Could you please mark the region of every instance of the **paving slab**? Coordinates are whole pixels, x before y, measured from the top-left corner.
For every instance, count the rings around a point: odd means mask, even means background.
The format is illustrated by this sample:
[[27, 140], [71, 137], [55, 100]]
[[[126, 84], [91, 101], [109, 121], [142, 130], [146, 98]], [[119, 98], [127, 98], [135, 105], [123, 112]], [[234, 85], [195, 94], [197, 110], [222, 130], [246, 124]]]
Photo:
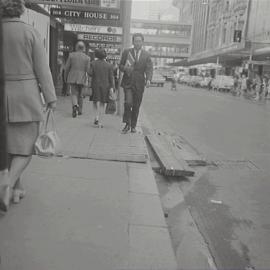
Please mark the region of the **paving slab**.
[[[3, 269], [15, 270], [58, 269], [119, 269], [127, 266], [128, 232], [128, 178], [120, 173], [119, 177], [110, 178], [96, 179], [89, 174], [88, 178], [80, 178], [69, 175], [70, 162], [66, 159], [61, 166], [68, 169], [60, 175], [56, 175], [34, 172], [30, 170], [26, 172], [23, 178], [28, 194], [20, 204], [12, 207], [7, 215], [0, 217], [0, 251]], [[44, 160], [42, 164], [51, 163], [51, 160]], [[83, 166], [87, 166], [84, 171], [90, 166], [85, 162]], [[103, 164], [103, 171], [105, 170], [107, 164]], [[76, 161], [72, 168], [76, 167]]]
[[129, 270], [176, 270], [178, 269], [173, 250], [171, 246], [171, 242], [169, 234], [167, 228], [154, 227], [148, 226], [142, 226], [131, 225], [129, 228], [130, 241], [129, 256]]
[[149, 164], [145, 165], [146, 164], [140, 164], [128, 163], [129, 183], [129, 191], [132, 192], [139, 193], [143, 193], [155, 195], [159, 195], [159, 193], [157, 187], [152, 170]]
[[96, 128], [93, 124], [94, 115], [90, 101], [85, 100], [83, 111], [83, 115], [76, 118], [71, 117], [70, 100], [60, 97], [58, 101], [58, 109], [55, 113], [56, 125], [62, 145], [60, 155], [82, 158], [89, 158], [103, 160], [114, 160], [136, 162], [140, 162], [145, 163], [148, 158], [147, 150], [144, 141], [143, 135], [139, 132], [135, 134], [130, 133], [126, 134], [121, 134], [121, 118], [115, 115], [105, 115], [103, 122], [104, 128]]
[[129, 194], [130, 198], [130, 224], [139, 225], [151, 226], [166, 227], [167, 225], [165, 221], [160, 201], [160, 197], [156, 195], [143, 194], [135, 193], [131, 193]]

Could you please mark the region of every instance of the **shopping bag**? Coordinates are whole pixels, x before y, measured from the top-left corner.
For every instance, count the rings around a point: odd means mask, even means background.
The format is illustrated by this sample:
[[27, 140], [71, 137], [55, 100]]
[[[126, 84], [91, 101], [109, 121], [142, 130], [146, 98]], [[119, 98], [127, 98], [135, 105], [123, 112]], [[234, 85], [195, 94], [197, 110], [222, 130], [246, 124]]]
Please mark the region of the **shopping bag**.
[[[38, 137], [35, 143], [35, 153], [40, 156], [45, 157], [52, 157], [58, 154], [60, 150], [60, 140], [55, 128], [55, 122], [53, 112], [50, 108], [47, 112], [47, 115], [46, 120], [41, 129], [40, 135]], [[49, 123], [51, 123], [51, 128], [49, 127]]]
[[112, 89], [110, 89], [109, 95], [109, 99], [108, 103], [106, 107], [105, 113], [108, 114], [114, 114], [116, 111], [116, 102], [117, 96], [116, 92]]

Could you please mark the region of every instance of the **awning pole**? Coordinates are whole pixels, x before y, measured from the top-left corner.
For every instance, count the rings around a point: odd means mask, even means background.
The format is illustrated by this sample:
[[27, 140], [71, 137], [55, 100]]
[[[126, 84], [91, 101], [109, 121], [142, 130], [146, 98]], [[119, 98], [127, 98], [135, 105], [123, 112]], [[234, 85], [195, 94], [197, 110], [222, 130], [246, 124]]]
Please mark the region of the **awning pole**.
[[219, 75], [218, 74], [219, 58], [219, 56], [217, 56], [216, 65], [216, 69], [215, 76]]

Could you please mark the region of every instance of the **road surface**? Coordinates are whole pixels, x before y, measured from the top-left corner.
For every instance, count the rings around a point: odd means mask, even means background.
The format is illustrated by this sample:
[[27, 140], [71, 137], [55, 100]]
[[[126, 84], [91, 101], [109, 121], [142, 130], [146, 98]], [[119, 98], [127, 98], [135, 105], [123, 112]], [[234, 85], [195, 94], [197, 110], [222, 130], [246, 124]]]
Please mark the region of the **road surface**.
[[[154, 129], [182, 136], [204, 156], [207, 160], [215, 162], [216, 166], [208, 168], [197, 177], [191, 178], [187, 181], [176, 184], [183, 192], [186, 204], [213, 257], [216, 266], [220, 269], [270, 269], [270, 198], [269, 194], [270, 188], [270, 100], [257, 102], [223, 93], [215, 92], [202, 89], [179, 85], [177, 91], [171, 91], [168, 83], [165, 87], [151, 87], [144, 92], [143, 109]], [[176, 211], [177, 205], [170, 211]]]

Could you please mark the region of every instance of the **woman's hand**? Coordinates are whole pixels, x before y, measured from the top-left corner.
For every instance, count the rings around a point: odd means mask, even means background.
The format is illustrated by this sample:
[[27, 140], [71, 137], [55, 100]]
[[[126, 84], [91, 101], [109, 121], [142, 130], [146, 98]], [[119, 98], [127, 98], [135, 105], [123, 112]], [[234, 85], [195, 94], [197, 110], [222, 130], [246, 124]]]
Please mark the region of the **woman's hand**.
[[56, 108], [56, 101], [51, 101], [53, 102], [49, 102], [47, 105], [47, 110], [50, 109], [54, 111]]

